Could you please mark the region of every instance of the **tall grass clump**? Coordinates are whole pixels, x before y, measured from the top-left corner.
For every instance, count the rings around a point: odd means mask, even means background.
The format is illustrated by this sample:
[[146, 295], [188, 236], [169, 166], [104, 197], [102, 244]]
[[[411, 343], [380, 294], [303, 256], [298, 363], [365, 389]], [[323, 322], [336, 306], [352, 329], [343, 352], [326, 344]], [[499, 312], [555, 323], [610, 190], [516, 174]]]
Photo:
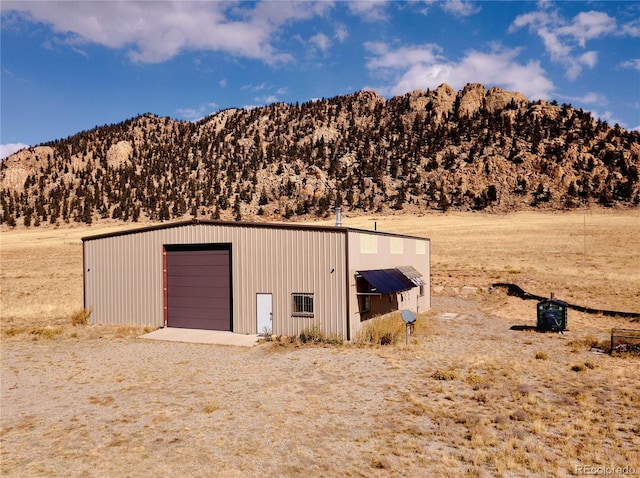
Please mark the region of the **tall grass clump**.
[[306, 328], [299, 334], [299, 338], [302, 343], [307, 344], [319, 344], [338, 345], [342, 345], [343, 341], [342, 337], [334, 334], [328, 335], [323, 332], [317, 325], [313, 325], [313, 326]]
[[29, 332], [33, 339], [36, 340], [39, 338], [52, 339], [57, 336], [63, 334], [63, 329], [59, 327], [35, 327], [37, 328], [32, 328]]
[[73, 313], [71, 317], [71, 324], [74, 326], [83, 326], [88, 324], [89, 320], [92, 310], [84, 308]]
[[406, 330], [406, 325], [399, 314], [395, 313], [371, 319], [364, 323], [358, 335], [357, 343], [363, 345], [392, 345], [396, 344], [405, 338]]

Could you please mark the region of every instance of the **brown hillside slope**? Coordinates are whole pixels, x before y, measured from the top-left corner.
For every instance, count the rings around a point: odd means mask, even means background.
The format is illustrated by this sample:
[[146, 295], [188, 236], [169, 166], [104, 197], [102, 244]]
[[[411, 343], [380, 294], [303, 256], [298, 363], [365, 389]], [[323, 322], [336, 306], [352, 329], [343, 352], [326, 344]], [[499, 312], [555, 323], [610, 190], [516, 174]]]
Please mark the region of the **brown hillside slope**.
[[372, 91], [292, 105], [275, 104], [261, 108], [225, 110], [193, 124], [147, 114], [17, 153], [0, 163], [0, 221], [12, 225], [70, 222], [165, 220], [188, 216], [254, 219], [260, 216], [271, 218], [324, 217], [337, 206], [359, 213], [420, 212], [431, 210], [472, 210], [511, 211], [531, 208], [572, 209], [587, 204], [634, 207], [640, 204], [640, 135], [593, 119], [589, 113], [570, 106], [528, 101], [522, 94], [472, 83], [457, 93], [446, 84], [432, 91], [416, 91], [386, 100]]

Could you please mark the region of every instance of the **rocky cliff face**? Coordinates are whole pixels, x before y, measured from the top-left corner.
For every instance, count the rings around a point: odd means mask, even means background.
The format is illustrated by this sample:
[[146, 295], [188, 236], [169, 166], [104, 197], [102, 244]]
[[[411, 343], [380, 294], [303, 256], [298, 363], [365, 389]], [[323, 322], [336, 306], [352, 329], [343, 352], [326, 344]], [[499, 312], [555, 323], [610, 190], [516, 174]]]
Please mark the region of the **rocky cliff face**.
[[529, 102], [522, 94], [471, 83], [458, 92], [444, 84], [434, 90], [416, 91], [386, 100], [372, 91], [293, 105], [278, 103], [263, 108], [226, 110], [193, 124], [147, 114], [16, 153], [0, 163], [0, 219], [3, 223], [36, 225], [64, 221], [167, 219], [186, 216], [254, 219], [258, 217], [285, 218], [326, 215], [336, 206], [361, 213], [458, 209], [507, 211], [533, 207], [569, 208], [588, 203], [632, 207], [640, 205], [640, 135], [594, 120], [589, 113], [563, 105]]

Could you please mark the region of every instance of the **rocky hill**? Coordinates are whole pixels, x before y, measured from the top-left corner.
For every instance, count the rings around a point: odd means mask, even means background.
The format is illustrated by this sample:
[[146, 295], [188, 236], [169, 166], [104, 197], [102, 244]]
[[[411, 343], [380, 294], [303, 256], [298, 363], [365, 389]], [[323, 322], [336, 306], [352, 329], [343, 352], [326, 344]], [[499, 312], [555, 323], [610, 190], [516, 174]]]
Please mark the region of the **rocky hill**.
[[227, 109], [193, 124], [147, 114], [113, 125], [101, 127], [18, 152], [0, 163], [0, 221], [11, 226], [33, 226], [70, 221], [90, 223], [101, 220], [137, 221], [195, 217], [253, 220], [259, 217], [276, 219], [328, 215], [337, 206], [357, 213], [454, 209], [504, 211], [532, 208], [573, 208], [595, 203], [608, 207], [637, 207], [640, 203], [640, 134], [596, 120], [586, 111], [543, 101], [530, 102], [521, 94], [471, 83], [458, 93], [445, 84], [433, 91], [417, 91], [387, 100], [370, 91], [293, 105], [280, 103], [256, 109]]

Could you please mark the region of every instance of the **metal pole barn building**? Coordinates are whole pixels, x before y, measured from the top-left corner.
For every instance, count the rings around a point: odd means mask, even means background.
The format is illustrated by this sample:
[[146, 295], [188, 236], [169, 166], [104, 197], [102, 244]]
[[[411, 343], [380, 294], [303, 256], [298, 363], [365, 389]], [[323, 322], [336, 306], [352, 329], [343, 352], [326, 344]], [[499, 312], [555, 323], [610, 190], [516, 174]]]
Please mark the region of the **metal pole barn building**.
[[363, 321], [388, 311], [408, 309], [418, 313], [430, 308], [430, 241], [426, 238], [341, 227], [286, 224], [212, 221], [196, 219], [83, 238], [84, 290], [84, 307], [92, 310], [91, 323], [222, 330], [243, 334], [270, 332], [277, 335], [296, 335], [314, 324], [327, 334], [336, 334], [348, 340], [354, 339]]

